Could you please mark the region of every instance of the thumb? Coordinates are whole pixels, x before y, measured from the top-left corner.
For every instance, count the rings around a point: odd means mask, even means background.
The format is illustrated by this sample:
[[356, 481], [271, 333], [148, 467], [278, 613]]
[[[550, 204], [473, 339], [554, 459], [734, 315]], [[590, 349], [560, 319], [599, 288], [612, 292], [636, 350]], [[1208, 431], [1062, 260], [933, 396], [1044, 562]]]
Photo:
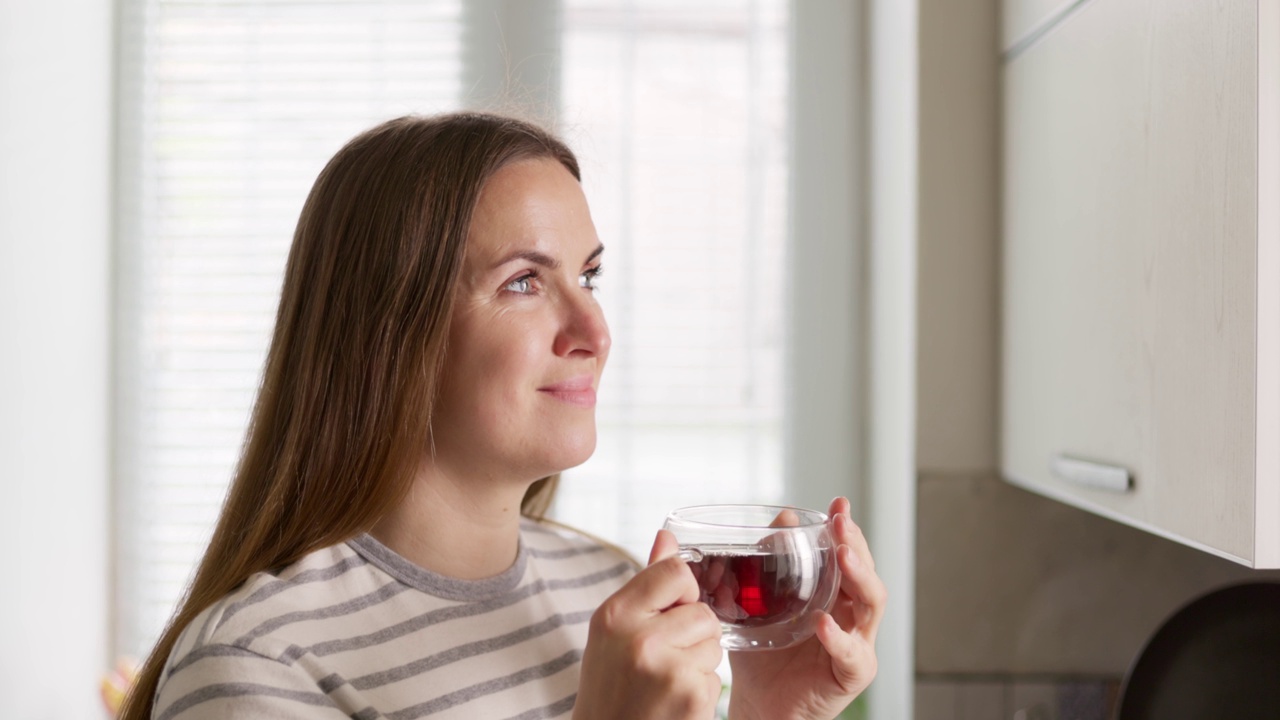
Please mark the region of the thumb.
[[673, 533], [666, 529], [658, 530], [649, 558], [648, 565], [652, 565], [666, 558], [676, 554], [679, 550], [679, 545]]

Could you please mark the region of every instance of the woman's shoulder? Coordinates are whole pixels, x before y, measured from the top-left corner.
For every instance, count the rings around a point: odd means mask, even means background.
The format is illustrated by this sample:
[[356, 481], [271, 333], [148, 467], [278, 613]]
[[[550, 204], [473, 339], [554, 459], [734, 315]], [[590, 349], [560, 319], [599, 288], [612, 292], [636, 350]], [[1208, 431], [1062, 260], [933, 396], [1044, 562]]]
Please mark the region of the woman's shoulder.
[[275, 628], [377, 590], [387, 580], [379, 573], [375, 577], [366, 569], [370, 564], [344, 542], [312, 552], [284, 568], [255, 573], [237, 588], [198, 614], [186, 627], [170, 655], [170, 666], [179, 664], [194, 654], [209, 653], [212, 646], [237, 648], [247, 652], [269, 652], [260, 641], [269, 637]]
[[255, 573], [237, 588], [203, 610], [183, 630], [162, 670], [156, 696], [155, 716], [195, 717], [220, 717], [232, 715], [313, 716], [318, 709], [333, 706], [309, 669], [296, 662], [304, 653], [304, 639], [295, 629], [306, 626], [308, 620], [332, 616], [334, 609], [386, 581], [367, 570], [368, 562], [345, 543], [317, 550], [283, 568]]

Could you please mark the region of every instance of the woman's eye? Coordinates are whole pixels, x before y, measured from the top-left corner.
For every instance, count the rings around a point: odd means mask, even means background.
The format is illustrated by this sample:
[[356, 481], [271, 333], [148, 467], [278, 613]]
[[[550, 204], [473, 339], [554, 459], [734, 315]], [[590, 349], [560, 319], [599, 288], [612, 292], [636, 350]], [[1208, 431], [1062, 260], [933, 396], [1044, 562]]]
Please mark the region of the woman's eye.
[[579, 286], [587, 289], [594, 290], [598, 289], [597, 280], [603, 273], [602, 267], [597, 266], [584, 271], [579, 277]]
[[512, 280], [504, 286], [504, 290], [521, 294], [529, 294], [533, 292], [534, 274], [528, 273]]

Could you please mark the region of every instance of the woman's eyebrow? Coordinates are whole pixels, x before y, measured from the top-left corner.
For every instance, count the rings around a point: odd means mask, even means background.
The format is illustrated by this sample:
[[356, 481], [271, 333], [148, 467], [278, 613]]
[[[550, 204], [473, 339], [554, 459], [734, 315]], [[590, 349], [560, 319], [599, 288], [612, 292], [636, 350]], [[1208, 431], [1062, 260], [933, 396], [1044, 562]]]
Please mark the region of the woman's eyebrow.
[[552, 270], [557, 270], [560, 266], [559, 261], [544, 253], [532, 250], [517, 250], [503, 257], [492, 265], [492, 269], [496, 269], [516, 260], [525, 260]]
[[[525, 249], [515, 251], [503, 257], [492, 265], [492, 269], [496, 269], [516, 260], [524, 260], [552, 270], [560, 269], [560, 262], [554, 258], [544, 253], [538, 251]], [[605, 245], [601, 244], [585, 259], [584, 264], [589, 263], [603, 253]]]

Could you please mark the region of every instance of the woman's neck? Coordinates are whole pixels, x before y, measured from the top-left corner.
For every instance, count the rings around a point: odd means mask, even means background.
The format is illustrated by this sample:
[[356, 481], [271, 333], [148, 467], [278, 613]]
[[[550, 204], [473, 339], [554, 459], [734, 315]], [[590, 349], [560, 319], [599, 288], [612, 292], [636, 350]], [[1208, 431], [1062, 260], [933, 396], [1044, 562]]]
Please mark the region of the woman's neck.
[[516, 560], [519, 544], [520, 505], [525, 491], [516, 483], [501, 483], [452, 478], [430, 468], [423, 468], [417, 475], [405, 500], [375, 525], [371, 533], [376, 539], [407, 560], [427, 570], [450, 577], [468, 580], [492, 577], [510, 568]]

